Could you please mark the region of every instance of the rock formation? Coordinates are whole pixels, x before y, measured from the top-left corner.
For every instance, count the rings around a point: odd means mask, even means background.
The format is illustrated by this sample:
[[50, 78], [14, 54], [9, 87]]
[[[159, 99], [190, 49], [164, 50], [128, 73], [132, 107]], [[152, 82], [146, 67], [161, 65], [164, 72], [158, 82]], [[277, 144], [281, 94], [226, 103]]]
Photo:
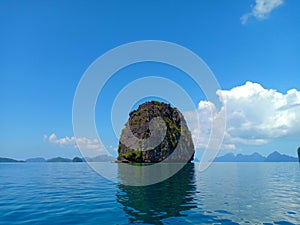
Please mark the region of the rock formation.
[[72, 162], [84, 162], [84, 160], [82, 158], [78, 157], [74, 157], [72, 160]]
[[300, 163], [300, 146], [297, 151], [298, 153], [298, 159]]
[[183, 116], [177, 108], [173, 108], [168, 104], [156, 101], [150, 101], [152, 102], [147, 102], [140, 105], [137, 110], [132, 111], [129, 115], [130, 117], [123, 130], [120, 139], [118, 149], [118, 160], [124, 162], [160, 162], [164, 160], [167, 162], [190, 162], [194, 156], [194, 147], [190, 131], [189, 131], [185, 120]]

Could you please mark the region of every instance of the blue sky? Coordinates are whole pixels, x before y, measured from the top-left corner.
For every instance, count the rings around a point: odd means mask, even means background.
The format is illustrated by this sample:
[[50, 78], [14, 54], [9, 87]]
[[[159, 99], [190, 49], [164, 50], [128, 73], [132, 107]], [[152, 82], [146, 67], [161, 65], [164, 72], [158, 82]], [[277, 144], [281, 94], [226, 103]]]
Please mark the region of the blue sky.
[[[222, 90], [231, 90], [237, 87], [252, 88], [245, 85], [247, 81], [259, 84], [266, 90], [274, 89], [283, 94], [292, 89], [300, 90], [300, 28], [299, 1], [264, 0], [226, 1], [208, 1], [135, 1], [0, 1], [0, 100], [1, 104], [0, 119], [0, 156], [17, 158], [21, 159], [38, 156], [48, 157], [59, 156], [72, 157], [80, 154], [76, 148], [62, 144], [59, 140], [65, 137], [73, 138], [72, 119], [72, 106], [75, 90], [84, 72], [93, 61], [110, 49], [129, 42], [143, 40], [162, 40], [176, 43], [188, 48], [200, 56], [213, 71], [220, 84]], [[205, 101], [205, 96], [190, 80], [174, 69], [161, 65], [144, 64], [127, 68], [119, 72], [127, 75], [122, 80], [118, 74], [111, 79], [104, 92], [104, 104], [109, 107], [103, 112], [107, 116], [114, 97], [122, 87], [131, 81], [149, 73], [158, 73], [183, 85], [184, 89], [188, 89], [196, 106], [201, 101]], [[275, 150], [293, 155], [300, 144], [299, 136], [300, 132], [295, 127], [291, 127], [286, 134], [272, 136], [263, 128], [264, 134], [248, 134], [268, 141], [257, 145], [245, 142], [229, 143], [231, 139], [226, 140], [228, 145], [235, 144], [234, 152], [250, 153], [256, 151], [265, 155]], [[117, 147], [117, 138], [112, 138], [108, 120], [102, 119], [103, 126], [98, 128], [106, 138], [106, 146]], [[259, 7], [260, 2], [271, 4], [269, 11]], [[259, 92], [264, 92], [268, 96], [263, 102], [271, 98], [268, 91], [253, 88]], [[291, 118], [297, 125], [299, 117]], [[240, 138], [238, 134], [234, 133], [235, 138]], [[293, 104], [298, 104], [297, 98]], [[234, 99], [231, 94], [229, 100]], [[242, 100], [235, 103], [240, 104]]]

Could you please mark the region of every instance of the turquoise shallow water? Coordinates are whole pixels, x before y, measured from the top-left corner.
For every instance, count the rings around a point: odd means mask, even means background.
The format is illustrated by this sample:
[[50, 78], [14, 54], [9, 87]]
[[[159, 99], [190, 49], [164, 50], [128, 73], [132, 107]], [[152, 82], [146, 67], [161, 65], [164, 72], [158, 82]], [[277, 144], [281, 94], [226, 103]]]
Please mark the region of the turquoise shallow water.
[[197, 165], [191, 164], [169, 179], [163, 182], [154, 185], [142, 187], [133, 187], [111, 182], [103, 178], [96, 173], [85, 163], [15, 163], [9, 164], [1, 163], [0, 168], [0, 224], [283, 224], [300, 224], [300, 168], [299, 163], [214, 163], [207, 171], [200, 173], [197, 169]]

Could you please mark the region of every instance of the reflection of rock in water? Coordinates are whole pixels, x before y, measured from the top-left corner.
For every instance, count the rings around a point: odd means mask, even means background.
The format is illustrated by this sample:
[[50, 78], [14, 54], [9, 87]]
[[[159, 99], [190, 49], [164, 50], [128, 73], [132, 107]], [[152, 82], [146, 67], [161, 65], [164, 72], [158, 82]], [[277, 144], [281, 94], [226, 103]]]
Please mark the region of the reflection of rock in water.
[[197, 207], [193, 203], [193, 193], [196, 188], [194, 182], [194, 164], [188, 163], [176, 174], [172, 177], [162, 182], [153, 185], [145, 186], [128, 186], [120, 184], [119, 187], [119, 191], [117, 195], [117, 201], [124, 206], [124, 210], [129, 217], [130, 222], [139, 222], [151, 224], [162, 224], [161, 220], [171, 217], [175, 217], [184, 216], [183, 211]]

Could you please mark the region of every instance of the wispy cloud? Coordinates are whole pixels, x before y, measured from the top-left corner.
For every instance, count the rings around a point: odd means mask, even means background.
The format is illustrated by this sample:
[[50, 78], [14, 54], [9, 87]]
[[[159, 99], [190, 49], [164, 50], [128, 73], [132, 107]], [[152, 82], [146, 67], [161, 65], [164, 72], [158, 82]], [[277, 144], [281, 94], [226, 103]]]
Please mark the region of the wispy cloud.
[[103, 146], [99, 143], [97, 139], [92, 139], [84, 137], [75, 138], [74, 136], [70, 137], [67, 136], [62, 138], [57, 138], [56, 134], [54, 133], [53, 132], [50, 136], [44, 135], [44, 140], [50, 142], [50, 143], [58, 145], [62, 147], [70, 147], [79, 148], [83, 150], [92, 150], [96, 151], [100, 153], [106, 153], [104, 146]]
[[254, 17], [259, 20], [263, 20], [266, 19], [271, 12], [272, 11], [276, 8], [284, 3], [284, 0], [257, 0], [253, 8], [252, 6], [252, 11], [243, 15], [241, 18], [241, 23], [245, 25], [250, 17]]
[[[228, 150], [235, 150], [237, 146], [246, 145], [252, 145], [257, 146], [266, 144], [272, 140], [282, 137], [300, 135], [300, 116], [299, 112], [300, 96], [300, 90], [292, 89], [286, 93], [282, 93], [273, 89], [266, 89], [257, 83], [249, 82], [245, 84], [234, 88], [230, 90], [220, 90], [216, 93], [221, 96], [223, 106], [221, 110], [226, 109], [227, 124], [224, 142], [222, 148]], [[213, 103], [205, 101], [201, 101], [198, 106], [197, 113], [190, 112], [185, 113], [195, 142], [199, 136], [197, 148], [202, 148], [206, 146], [210, 137], [211, 125], [211, 121], [215, 119], [220, 114]], [[197, 115], [199, 119], [200, 129], [197, 125]]]

